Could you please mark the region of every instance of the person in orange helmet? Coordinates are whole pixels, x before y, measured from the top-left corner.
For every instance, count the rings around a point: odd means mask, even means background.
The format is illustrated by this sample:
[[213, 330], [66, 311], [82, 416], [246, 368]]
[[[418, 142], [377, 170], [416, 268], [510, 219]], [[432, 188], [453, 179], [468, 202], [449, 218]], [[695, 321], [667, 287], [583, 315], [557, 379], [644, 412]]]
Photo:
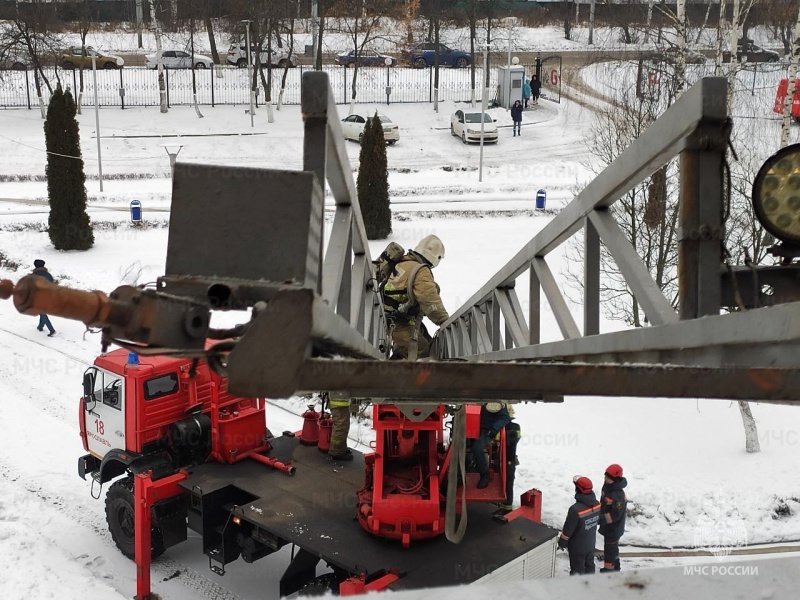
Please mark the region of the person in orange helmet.
[[575, 503], [569, 508], [567, 517], [558, 540], [558, 548], [568, 550], [570, 562], [570, 575], [595, 574], [594, 559], [597, 527], [600, 516], [600, 505], [593, 491], [593, 484], [589, 478], [577, 475], [573, 480], [575, 487]]
[[627, 481], [623, 474], [623, 468], [618, 464], [612, 464], [607, 467], [604, 475], [605, 479], [601, 494], [601, 512], [599, 532], [604, 538], [604, 566], [600, 569], [601, 573], [620, 571], [619, 546], [619, 540], [624, 532], [625, 521], [626, 517], [627, 499], [624, 489], [627, 485]]

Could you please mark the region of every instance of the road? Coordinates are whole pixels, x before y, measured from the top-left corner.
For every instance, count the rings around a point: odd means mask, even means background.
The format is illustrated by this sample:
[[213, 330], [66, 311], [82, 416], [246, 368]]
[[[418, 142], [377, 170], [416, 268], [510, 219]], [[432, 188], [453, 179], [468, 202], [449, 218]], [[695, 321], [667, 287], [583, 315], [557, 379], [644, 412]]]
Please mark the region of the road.
[[[600, 61], [636, 59], [643, 53], [639, 50], [583, 50], [579, 51], [541, 52], [532, 51], [516, 52], [512, 54], [520, 59], [520, 64], [527, 65], [534, 65], [536, 57], [545, 58], [551, 56], [562, 56], [563, 65], [573, 67], [580, 67]], [[118, 53], [125, 61], [125, 66], [145, 66], [144, 52], [137, 52], [133, 53]], [[495, 52], [490, 55], [489, 61], [492, 66], [507, 64], [507, 53], [501, 52]], [[311, 66], [311, 58], [303, 55], [297, 55], [297, 64], [304, 66]], [[334, 64], [335, 53], [325, 53], [323, 57], [324, 64]], [[388, 53], [388, 55], [400, 58], [399, 53]], [[224, 60], [225, 53], [221, 52], [219, 57]]]

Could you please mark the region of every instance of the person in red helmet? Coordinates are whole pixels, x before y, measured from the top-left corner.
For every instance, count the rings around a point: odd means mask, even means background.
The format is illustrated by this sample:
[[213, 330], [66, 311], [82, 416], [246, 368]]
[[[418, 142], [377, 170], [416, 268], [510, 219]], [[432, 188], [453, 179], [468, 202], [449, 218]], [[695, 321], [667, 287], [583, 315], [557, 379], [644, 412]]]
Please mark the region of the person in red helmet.
[[570, 561], [570, 575], [592, 574], [595, 572], [594, 559], [597, 527], [600, 516], [601, 507], [593, 491], [593, 484], [589, 478], [577, 475], [573, 480], [575, 487], [575, 503], [570, 507], [563, 527], [558, 540], [558, 548], [567, 549]]
[[624, 532], [627, 503], [627, 499], [624, 489], [627, 485], [627, 481], [623, 474], [623, 468], [618, 464], [610, 464], [604, 474], [605, 478], [601, 494], [601, 514], [599, 532], [604, 538], [604, 566], [600, 569], [601, 573], [620, 571], [621, 567], [619, 557], [619, 540]]

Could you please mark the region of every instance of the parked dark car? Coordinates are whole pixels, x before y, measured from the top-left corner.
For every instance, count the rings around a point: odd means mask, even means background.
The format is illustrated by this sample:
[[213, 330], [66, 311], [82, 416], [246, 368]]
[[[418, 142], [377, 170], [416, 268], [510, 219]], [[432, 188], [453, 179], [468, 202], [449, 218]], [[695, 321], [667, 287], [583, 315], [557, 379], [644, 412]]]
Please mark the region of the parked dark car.
[[[369, 50], [362, 50], [358, 55], [358, 66], [386, 66], [387, 58], [390, 62], [389, 66], [393, 66], [397, 63], [395, 58]], [[338, 54], [335, 58], [335, 62], [340, 65], [353, 66], [356, 64], [356, 50]]]
[[30, 60], [25, 56], [21, 54], [15, 54], [9, 55], [0, 58], [0, 69], [9, 70], [18, 70], [23, 71], [27, 69], [30, 64]]
[[[405, 60], [412, 65], [418, 68], [430, 67], [434, 65], [436, 44], [429, 42], [424, 42], [416, 44], [403, 52]], [[445, 66], [450, 66], [456, 68], [466, 68], [471, 62], [470, 54], [462, 50], [452, 49], [443, 44], [439, 44], [439, 64]]]
[[[739, 39], [737, 51], [737, 60], [741, 62], [745, 61], [750, 62], [779, 62], [780, 56], [777, 52], [763, 48], [753, 43], [753, 40], [747, 39]], [[730, 62], [731, 54], [728, 49], [723, 52], [723, 62]]]

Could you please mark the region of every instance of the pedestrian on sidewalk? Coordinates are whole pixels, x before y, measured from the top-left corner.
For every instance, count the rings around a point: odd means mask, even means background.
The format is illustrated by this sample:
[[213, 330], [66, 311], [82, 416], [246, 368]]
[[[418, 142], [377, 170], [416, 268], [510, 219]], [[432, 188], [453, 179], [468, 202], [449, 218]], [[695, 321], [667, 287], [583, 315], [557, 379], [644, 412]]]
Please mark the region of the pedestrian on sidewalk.
[[524, 107], [526, 109], [528, 108], [529, 100], [531, 96], [531, 87], [528, 81], [523, 78], [523, 87], [522, 91], [523, 95]]
[[[31, 274], [40, 277], [54, 284], [54, 279], [45, 266], [45, 261], [41, 259], [36, 259], [34, 262], [34, 269]], [[39, 322], [37, 327], [38, 331], [42, 331], [46, 326], [49, 332], [47, 337], [52, 337], [56, 332], [47, 314], [39, 314]]]
[[521, 103], [517, 99], [511, 109], [511, 115], [513, 122], [513, 136], [521, 135], [521, 131], [522, 113], [523, 109]]
[[534, 74], [530, 82], [532, 103], [535, 105], [538, 105], [538, 101], [540, 94], [541, 87], [541, 83], [537, 75]]

